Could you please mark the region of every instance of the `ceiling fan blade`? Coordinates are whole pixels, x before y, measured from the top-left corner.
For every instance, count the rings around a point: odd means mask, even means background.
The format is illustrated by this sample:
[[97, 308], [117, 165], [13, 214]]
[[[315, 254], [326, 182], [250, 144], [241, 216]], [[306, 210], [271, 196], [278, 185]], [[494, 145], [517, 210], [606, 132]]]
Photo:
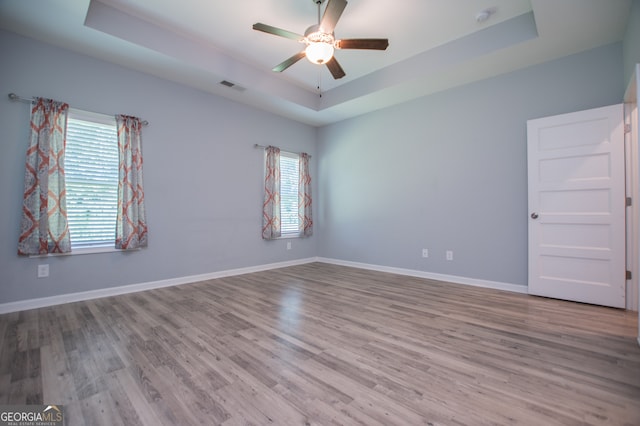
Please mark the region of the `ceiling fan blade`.
[[284, 61], [273, 68], [272, 70], [276, 72], [281, 72], [285, 70], [306, 56], [305, 51], [303, 50]]
[[334, 79], [339, 79], [345, 76], [346, 74], [338, 62], [335, 58], [336, 57], [332, 57], [326, 64], [327, 67], [331, 73]]
[[388, 39], [370, 38], [365, 39], [344, 39], [336, 41], [336, 47], [339, 49], [361, 49], [382, 50], [386, 50], [389, 44]]
[[304, 36], [302, 35], [285, 30], [268, 25], [260, 23], [253, 24], [253, 29], [259, 31], [295, 40], [300, 41], [304, 39]]
[[328, 0], [326, 8], [319, 26], [322, 31], [326, 33], [333, 33], [335, 27], [347, 4], [347, 0]]

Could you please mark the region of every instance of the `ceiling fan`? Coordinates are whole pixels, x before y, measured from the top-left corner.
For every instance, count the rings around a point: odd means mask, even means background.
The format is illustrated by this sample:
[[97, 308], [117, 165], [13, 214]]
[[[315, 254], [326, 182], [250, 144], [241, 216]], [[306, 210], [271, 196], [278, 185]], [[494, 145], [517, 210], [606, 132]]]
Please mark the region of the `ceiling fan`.
[[334, 79], [339, 79], [347, 75], [333, 55], [335, 49], [355, 49], [386, 50], [389, 44], [387, 38], [343, 39], [335, 39], [334, 29], [347, 4], [347, 0], [329, 0], [321, 19], [321, 6], [326, 0], [312, 0], [318, 7], [318, 24], [312, 25], [305, 31], [304, 36], [299, 34], [261, 23], [254, 24], [252, 29], [295, 40], [306, 45], [305, 49], [282, 62], [272, 69], [276, 72], [282, 72], [304, 57], [313, 63], [326, 65]]

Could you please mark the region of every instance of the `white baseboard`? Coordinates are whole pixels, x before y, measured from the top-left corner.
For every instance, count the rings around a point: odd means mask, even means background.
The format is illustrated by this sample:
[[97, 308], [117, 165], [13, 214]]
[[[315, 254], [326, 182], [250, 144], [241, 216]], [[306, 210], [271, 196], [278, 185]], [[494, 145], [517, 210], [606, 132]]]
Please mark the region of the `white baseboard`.
[[109, 288], [66, 294], [40, 298], [0, 304], [0, 314], [15, 312], [69, 303], [125, 294], [138, 292], [153, 289], [193, 283], [201, 281], [251, 273], [297, 265], [305, 264], [317, 261], [316, 257], [254, 266], [242, 268], [176, 278], [157, 281], [134, 284]]
[[319, 262], [409, 276], [481, 287], [520, 293], [527, 293], [527, 286], [525, 286], [442, 274], [392, 267], [320, 257], [308, 258], [254, 266], [242, 268], [156, 281], [60, 295], [0, 304], [0, 314], [4, 314], [14, 312], [106, 297], [138, 292], [152, 289], [175, 286], [209, 280], [304, 264], [315, 262]]
[[383, 266], [328, 258], [319, 257], [316, 261], [332, 264], [370, 270], [422, 278], [480, 287], [527, 294], [528, 290], [527, 286], [507, 283], [476, 279], [458, 276], [434, 273], [422, 271], [400, 268]]

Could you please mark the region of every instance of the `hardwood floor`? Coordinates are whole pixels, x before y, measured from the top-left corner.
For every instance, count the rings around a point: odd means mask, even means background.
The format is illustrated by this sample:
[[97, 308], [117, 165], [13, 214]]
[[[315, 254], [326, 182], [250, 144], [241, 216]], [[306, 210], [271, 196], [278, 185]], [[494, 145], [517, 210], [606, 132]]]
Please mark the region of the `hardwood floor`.
[[366, 425], [640, 425], [640, 349], [637, 342], [636, 313], [318, 263], [299, 266], [0, 316], [0, 404], [64, 404], [67, 425], [266, 425], [357, 424]]

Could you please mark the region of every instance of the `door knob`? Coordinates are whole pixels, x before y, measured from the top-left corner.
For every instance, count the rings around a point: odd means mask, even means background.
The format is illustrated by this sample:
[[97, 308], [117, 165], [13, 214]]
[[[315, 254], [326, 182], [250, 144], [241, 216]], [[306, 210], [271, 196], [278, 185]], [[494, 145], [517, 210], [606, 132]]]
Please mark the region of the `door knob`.
[[533, 219], [537, 219], [539, 217], [538, 213], [534, 212], [531, 214], [531, 218]]

